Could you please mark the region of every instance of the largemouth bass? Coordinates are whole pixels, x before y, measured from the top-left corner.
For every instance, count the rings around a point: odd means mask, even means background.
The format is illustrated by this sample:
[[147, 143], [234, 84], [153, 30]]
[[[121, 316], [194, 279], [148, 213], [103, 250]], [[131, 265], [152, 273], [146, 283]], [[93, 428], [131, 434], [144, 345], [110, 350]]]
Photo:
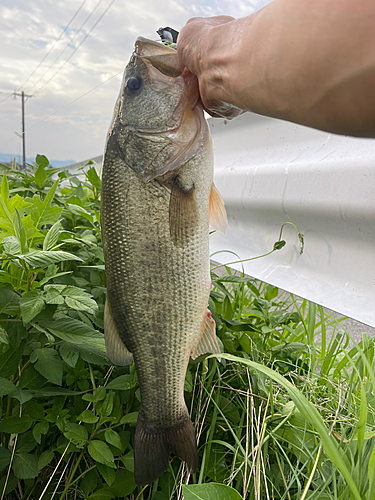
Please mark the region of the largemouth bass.
[[184, 381], [189, 360], [207, 352], [220, 353], [215, 333], [215, 324], [207, 308], [211, 284], [209, 269], [209, 211], [213, 227], [225, 230], [226, 216], [223, 202], [213, 184], [213, 155], [209, 129], [199, 102], [197, 82], [194, 76], [180, 66], [176, 51], [162, 44], [141, 38], [136, 41], [135, 50], [125, 70], [123, 81], [108, 134], [103, 169], [101, 222], [107, 280], [107, 295], [104, 319], [105, 338], [108, 355], [114, 364], [126, 365], [134, 360], [139, 382], [141, 399], [134, 444], [135, 478], [137, 484], [144, 485], [156, 480], [167, 468], [169, 455], [173, 453], [186, 462], [190, 472], [195, 471], [198, 463], [195, 433], [184, 399]]

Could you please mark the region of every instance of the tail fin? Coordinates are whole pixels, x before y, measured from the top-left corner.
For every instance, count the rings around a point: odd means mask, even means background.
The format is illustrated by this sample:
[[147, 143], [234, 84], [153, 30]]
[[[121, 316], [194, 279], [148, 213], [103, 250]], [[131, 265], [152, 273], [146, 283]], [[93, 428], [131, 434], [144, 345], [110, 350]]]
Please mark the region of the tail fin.
[[151, 483], [163, 474], [168, 467], [169, 454], [173, 453], [186, 463], [190, 472], [195, 472], [198, 464], [198, 460], [196, 439], [193, 425], [187, 412], [180, 421], [171, 427], [159, 428], [154, 428], [149, 426], [144, 418], [139, 414], [136, 428], [134, 450], [135, 478], [135, 482], [140, 486]]

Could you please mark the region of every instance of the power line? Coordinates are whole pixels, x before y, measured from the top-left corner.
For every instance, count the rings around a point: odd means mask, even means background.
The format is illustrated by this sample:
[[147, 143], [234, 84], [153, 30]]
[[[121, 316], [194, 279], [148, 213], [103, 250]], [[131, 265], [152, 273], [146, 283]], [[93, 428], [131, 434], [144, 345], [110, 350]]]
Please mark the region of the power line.
[[[61, 111], [69, 106], [87, 95], [106, 83], [120, 74], [123, 73], [123, 69], [117, 73], [113, 75], [103, 82], [102, 82], [90, 90], [86, 92], [79, 97], [75, 99], [70, 102], [49, 115], [30, 127], [23, 132], [24, 133], [34, 128], [40, 124]], [[0, 148], [4, 146], [6, 144], [16, 139], [16, 137], [12, 137], [14, 138], [9, 139], [0, 145]]]
[[[39, 63], [29, 76], [14, 92], [18, 92], [27, 82], [35, 73], [37, 70], [41, 65], [52, 50], [56, 44], [61, 38], [77, 15], [87, 0], [83, 0], [82, 4], [80, 6], [75, 13], [68, 23], [59, 36], [55, 41], [51, 47]], [[8, 96], [1, 101], [0, 100], [0, 105], [1, 105], [11, 96], [15, 94], [11, 92]]]
[[40, 77], [32, 86], [28, 91], [29, 92], [41, 81], [60, 58], [72, 42], [82, 29], [83, 27], [87, 22], [96, 10], [103, 1], [104, 0], [99, 0], [93, 9], [75, 33], [70, 39], [63, 50], [62, 50], [58, 56], [50, 65], [47, 69]]
[[76, 48], [65, 61], [57, 70], [48, 81], [44, 83], [39, 89], [34, 92], [34, 96], [38, 93], [56, 76], [77, 51], [88, 37], [110, 8], [116, 0], [112, 0], [111, 2], [106, 8], [98, 19], [94, 24], [90, 30], [81, 41], [77, 47]]
[[48, 51], [36, 67], [29, 76], [16, 90], [16, 92], [22, 88], [29, 80], [35, 73], [50, 53], [56, 44], [61, 38], [75, 18], [86, 2], [88, 0], [83, 0], [82, 4], [79, 7], [59, 36], [52, 45]]
[[0, 101], [0, 105], [4, 102], [10, 97], [13, 95], [13, 92], [10, 92], [4, 99]]

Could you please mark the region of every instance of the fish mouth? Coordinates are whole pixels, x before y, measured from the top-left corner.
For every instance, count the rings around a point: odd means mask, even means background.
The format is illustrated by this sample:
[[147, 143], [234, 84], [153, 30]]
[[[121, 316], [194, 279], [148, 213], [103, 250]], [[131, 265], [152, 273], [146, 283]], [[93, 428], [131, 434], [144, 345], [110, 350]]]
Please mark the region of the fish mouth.
[[183, 119], [177, 127], [169, 129], [154, 130], [144, 129], [136, 129], [134, 130], [135, 134], [141, 137], [146, 137], [165, 136], [169, 136], [177, 133], [180, 128], [181, 128]]
[[165, 129], [156, 131], [152, 130], [142, 129], [133, 129], [137, 136], [138, 135], [144, 137], [162, 135], [166, 135], [175, 131], [180, 127], [180, 124], [177, 128], [173, 129]]

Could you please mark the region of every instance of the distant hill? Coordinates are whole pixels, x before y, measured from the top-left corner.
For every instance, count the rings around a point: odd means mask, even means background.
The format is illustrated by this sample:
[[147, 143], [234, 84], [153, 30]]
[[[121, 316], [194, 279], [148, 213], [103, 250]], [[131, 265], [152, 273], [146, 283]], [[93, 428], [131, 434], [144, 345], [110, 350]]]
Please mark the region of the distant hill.
[[[4, 154], [0, 153], [0, 163], [4, 163], [7, 164], [11, 162], [12, 162], [14, 157], [16, 158], [16, 162], [20, 164], [22, 163], [22, 156], [20, 155], [8, 154]], [[54, 167], [64, 167], [75, 163], [77, 161], [75, 160], [50, 160], [50, 164]], [[27, 157], [26, 159], [26, 163], [33, 163], [35, 162], [35, 158], [31, 157]]]

